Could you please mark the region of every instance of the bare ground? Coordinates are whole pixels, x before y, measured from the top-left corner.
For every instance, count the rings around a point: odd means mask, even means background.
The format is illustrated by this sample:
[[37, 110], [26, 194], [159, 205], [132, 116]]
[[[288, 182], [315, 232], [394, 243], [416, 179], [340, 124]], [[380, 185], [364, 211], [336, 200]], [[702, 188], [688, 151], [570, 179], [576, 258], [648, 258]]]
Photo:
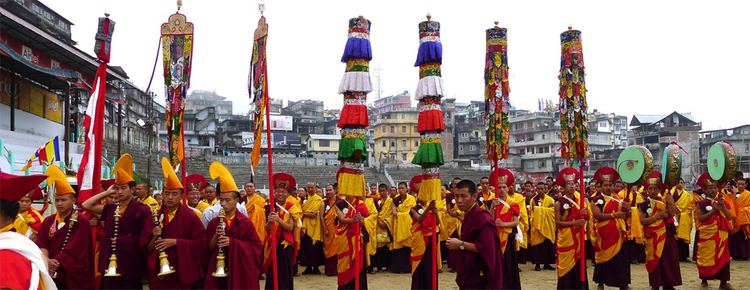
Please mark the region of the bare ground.
[[[535, 272], [531, 264], [520, 265], [522, 286], [526, 289], [556, 289], [556, 275], [554, 270]], [[411, 274], [378, 273], [367, 277], [369, 289], [409, 289], [411, 284]], [[321, 275], [304, 275], [295, 277], [295, 289], [318, 289], [325, 290], [336, 289], [337, 284], [336, 277], [328, 277]], [[730, 284], [736, 289], [750, 289], [750, 261], [731, 261], [731, 279]], [[695, 264], [683, 262], [680, 267], [684, 285], [678, 289], [701, 289], [700, 282]], [[648, 275], [643, 264], [631, 265], [632, 289], [650, 289], [648, 285]], [[454, 273], [442, 272], [439, 276], [439, 289], [457, 289]], [[709, 289], [718, 289], [719, 281], [709, 281]], [[593, 267], [589, 266], [587, 270], [589, 279], [593, 277]], [[596, 285], [590, 280], [590, 289], [596, 289]], [[266, 284], [261, 280], [261, 286]]]

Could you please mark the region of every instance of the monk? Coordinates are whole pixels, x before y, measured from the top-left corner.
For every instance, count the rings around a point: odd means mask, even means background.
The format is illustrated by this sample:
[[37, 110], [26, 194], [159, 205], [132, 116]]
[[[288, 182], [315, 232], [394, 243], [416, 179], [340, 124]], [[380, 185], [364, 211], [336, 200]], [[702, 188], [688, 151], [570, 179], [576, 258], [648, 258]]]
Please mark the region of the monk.
[[595, 173], [594, 178], [600, 185], [599, 194], [591, 200], [591, 207], [595, 223], [596, 239], [593, 244], [594, 249], [595, 263], [593, 279], [598, 285], [598, 289], [604, 289], [604, 285], [621, 289], [627, 289], [631, 279], [629, 259], [627, 255], [627, 248], [623, 247], [627, 237], [627, 232], [625, 220], [629, 215], [630, 205], [627, 201], [623, 201], [614, 197], [614, 186], [613, 182], [619, 179], [619, 175], [615, 169], [610, 167], [601, 167]]
[[[270, 290], [274, 289], [276, 283], [277, 289], [294, 289], [293, 279], [296, 257], [296, 251], [299, 244], [299, 237], [297, 233], [302, 215], [302, 211], [296, 204], [290, 193], [297, 186], [293, 176], [285, 173], [276, 173], [273, 177], [275, 186], [274, 199], [275, 212], [271, 212], [269, 208], [265, 211], [269, 213], [267, 218], [266, 229], [267, 235], [265, 243], [265, 261], [264, 265], [266, 278], [265, 289]], [[274, 280], [271, 256], [271, 246], [276, 242], [276, 254], [278, 281]]]
[[515, 179], [511, 171], [501, 168], [491, 175], [491, 183], [497, 190], [495, 198], [491, 200], [492, 204], [490, 212], [493, 216], [494, 221], [500, 241], [503, 265], [502, 268], [503, 279], [502, 289], [521, 289], [516, 246], [517, 239], [517, 235], [521, 235], [518, 230], [521, 211], [523, 204], [509, 195], [510, 186], [514, 186]]
[[48, 271], [48, 265], [41, 251], [30, 239], [14, 231], [14, 222], [19, 212], [19, 200], [45, 179], [45, 175], [18, 176], [0, 172], [0, 210], [0, 260], [2, 265], [0, 273], [0, 288], [9, 289], [58, 289]]
[[[437, 231], [438, 221], [437, 201], [418, 200], [417, 204], [410, 211], [413, 220], [412, 229], [411, 260], [411, 268], [412, 278], [411, 289], [432, 289], [433, 281], [437, 281], [435, 274], [432, 269], [434, 263], [436, 263], [436, 269], [442, 268], [442, 260], [438, 247], [433, 247], [432, 240], [435, 231]], [[411, 180], [418, 179], [421, 184], [422, 175], [417, 175]], [[434, 287], [438, 287], [437, 283]]]
[[[571, 168], [565, 168], [558, 173], [556, 180], [557, 184], [563, 188], [562, 196], [555, 202], [555, 216], [557, 231], [557, 240], [556, 244], [557, 252], [557, 289], [588, 289], [588, 280], [585, 265], [581, 265], [582, 255], [582, 245], [581, 241], [586, 232], [585, 228], [589, 213], [587, 208], [585, 207], [586, 201], [584, 196], [576, 190], [579, 181], [578, 170]], [[584, 267], [584, 279], [581, 279], [581, 267]], [[580, 202], [582, 198], [585, 202]], [[583, 208], [580, 204], [584, 204]]]
[[58, 166], [50, 165], [45, 173], [48, 177], [47, 182], [48, 186], [52, 185], [55, 189], [55, 202], [56, 214], [48, 217], [41, 223], [37, 244], [48, 261], [49, 271], [59, 289], [94, 289], [93, 257], [91, 233], [91, 227], [88, 219], [72, 207], [76, 204], [76, 193], [67, 181], [65, 174]]
[[150, 207], [152, 211], [158, 211], [159, 205], [157, 201], [151, 196], [150, 191], [150, 184], [141, 182], [136, 184], [135, 191], [139, 202], [146, 205]]
[[210, 205], [201, 199], [201, 191], [203, 191], [207, 185], [206, 181], [204, 177], [198, 174], [193, 174], [188, 176], [187, 176], [186, 180], [188, 185], [186, 197], [189, 207], [197, 209], [201, 214], [207, 209]]
[[[184, 189], [179, 179], [173, 170], [169, 161], [164, 156], [161, 161], [165, 179], [162, 193], [164, 205], [156, 214], [156, 220], [152, 232], [152, 237], [148, 247], [149, 285], [149, 289], [187, 289], [203, 285], [201, 278], [205, 276], [205, 271], [207, 260], [207, 251], [205, 243], [206, 238], [201, 221], [192, 209], [182, 204], [182, 193]], [[160, 259], [161, 251], [166, 254], [170, 265], [176, 273], [158, 276], [161, 270]]]
[[456, 204], [459, 210], [465, 213], [460, 235], [461, 239], [451, 238], [445, 242], [449, 250], [459, 252], [456, 256], [456, 283], [460, 289], [501, 289], [503, 277], [502, 266], [503, 266], [500, 242], [496, 226], [490, 213], [479, 206], [478, 200], [481, 193], [477, 192], [476, 184], [469, 180], [462, 180], [456, 185], [455, 194]]
[[337, 275], [338, 289], [368, 289], [366, 272], [368, 260], [366, 254], [366, 247], [369, 237], [363, 223], [365, 217], [369, 216], [370, 214], [363, 200], [348, 193], [343, 199], [339, 199], [334, 208], [336, 212], [338, 223], [335, 240], [338, 258], [337, 263]]
[[416, 198], [412, 195], [408, 194], [409, 190], [405, 181], [398, 184], [398, 195], [393, 200], [393, 205], [391, 208], [391, 221], [390, 228], [393, 239], [390, 247], [391, 251], [391, 264], [390, 271], [394, 273], [411, 273], [410, 269], [411, 237], [411, 226], [413, 222], [410, 211], [416, 204]]
[[258, 193], [253, 182], [247, 182], [244, 184], [244, 188], [247, 193], [247, 201], [245, 204], [245, 208], [247, 212], [247, 216], [255, 227], [257, 234], [261, 241], [264, 241], [266, 236], [265, 226], [266, 220], [266, 215], [265, 208], [267, 204], [266, 200]]
[[489, 177], [482, 177], [480, 180], [481, 191], [481, 195], [478, 200], [481, 207], [489, 211], [491, 210], [492, 205], [492, 201], [495, 197], [495, 193], [491, 190], [490, 186], [490, 181]]
[[[733, 195], [728, 196], [728, 199], [732, 199], [734, 203], [733, 215], [734, 219], [734, 230], [731, 235], [730, 242], [730, 251], [732, 259], [737, 260], [746, 260], [750, 259], [750, 235], [750, 192], [746, 188], [747, 183], [742, 172], [737, 172], [735, 180], [735, 191]], [[731, 187], [729, 190], [732, 191]]]
[[679, 215], [674, 218], [678, 221], [677, 231], [675, 236], [678, 250], [678, 256], [680, 261], [688, 261], [689, 255], [689, 249], [691, 242], [691, 235], [693, 228], [693, 214], [695, 207], [692, 194], [684, 189], [685, 181], [680, 179], [678, 183], [671, 191], [672, 196], [679, 214]]
[[543, 270], [552, 270], [556, 269], [550, 265], [556, 263], [555, 254], [555, 246], [554, 244], [556, 232], [554, 214], [554, 199], [547, 195], [547, 186], [546, 182], [538, 182], [536, 186], [535, 193], [530, 200], [529, 204], [527, 205], [530, 218], [530, 228], [528, 257], [531, 263], [535, 264], [534, 271], [541, 271], [543, 266]]
[[[114, 185], [105, 191], [95, 195], [82, 203], [83, 208], [101, 216], [103, 227], [104, 238], [102, 239], [98, 263], [98, 269], [99, 273], [105, 273], [110, 263], [116, 261], [116, 272], [121, 276], [102, 276], [101, 283], [101, 289], [142, 289], [141, 279], [146, 278], [147, 265], [146, 261], [147, 245], [151, 237], [153, 221], [150, 208], [134, 199], [136, 181], [132, 178], [133, 173], [132, 158], [129, 154], [124, 154], [117, 162], [113, 168], [116, 173]], [[103, 205], [99, 201], [111, 196], [115, 197], [116, 202]]]
[[301, 197], [302, 203], [302, 225], [300, 257], [300, 265], [306, 268], [302, 274], [321, 274], [319, 266], [323, 265], [324, 260], [323, 255], [323, 239], [322, 224], [320, 214], [320, 210], [323, 203], [323, 199], [315, 193], [314, 183], [311, 191], [307, 191], [303, 187], [304, 193], [300, 191], [300, 193], [306, 196]]
[[389, 270], [391, 265], [391, 257], [390, 244], [392, 240], [392, 235], [388, 226], [392, 224], [392, 215], [393, 201], [391, 197], [391, 192], [386, 184], [379, 184], [378, 187], [377, 199], [374, 199], [377, 211], [377, 226], [375, 238], [371, 238], [376, 242], [376, 252], [372, 260], [371, 266], [373, 272]]
[[674, 236], [675, 231], [674, 220], [676, 209], [672, 196], [665, 192], [664, 197], [659, 194], [665, 191], [660, 172], [653, 172], [647, 180], [646, 196], [644, 196], [644, 202], [638, 204], [638, 208], [646, 242], [646, 268], [649, 274], [649, 285], [653, 288], [663, 287], [669, 289], [682, 284], [677, 248]]
[[[708, 285], [708, 280], [720, 280], [720, 289], [734, 289], [727, 283], [730, 279], [730, 270], [729, 235], [731, 228], [730, 222], [732, 214], [732, 210], [729, 202], [725, 200], [723, 194], [719, 192], [716, 181], [712, 180], [708, 173], [703, 173], [698, 180], [698, 184], [703, 190], [705, 198], [698, 203], [696, 208], [697, 224], [697, 230], [699, 234], [697, 256], [697, 265], [699, 276], [702, 281], [701, 286], [707, 289]], [[736, 194], [734, 191], [730, 194]]]
[[375, 194], [375, 197], [378, 197], [377, 190], [372, 190], [378, 188], [375, 186], [371, 186], [371, 188], [364, 200], [364, 203], [368, 213], [371, 213], [366, 217], [364, 217], [362, 222], [369, 238], [366, 247], [366, 253], [368, 261], [367, 273], [374, 273], [374, 260], [377, 250], [378, 243], [376, 237], [377, 237], [378, 223], [378, 206], [376, 205], [376, 201], [372, 194]]
[[216, 203], [217, 199], [217, 195], [216, 194], [217, 190], [215, 186], [209, 185], [207, 185], [204, 191], [205, 193], [205, 197], [204, 202], [208, 203], [211, 207], [212, 206]]
[[[31, 205], [33, 200], [32, 195], [41, 195], [41, 191], [37, 188], [36, 188], [24, 196], [18, 201], [20, 206], [19, 213], [31, 231], [31, 235], [30, 239], [33, 241], [37, 240], [38, 233], [40, 229], [43, 219], [42, 215], [35, 209]], [[41, 199], [41, 196], [37, 197]]]
[[335, 238], [338, 217], [335, 208], [335, 206], [338, 201], [337, 193], [336, 192], [332, 185], [328, 185], [325, 194], [326, 194], [326, 198], [322, 205], [323, 214], [321, 214], [323, 227], [324, 261], [324, 272], [326, 276], [337, 276], [337, 252]]

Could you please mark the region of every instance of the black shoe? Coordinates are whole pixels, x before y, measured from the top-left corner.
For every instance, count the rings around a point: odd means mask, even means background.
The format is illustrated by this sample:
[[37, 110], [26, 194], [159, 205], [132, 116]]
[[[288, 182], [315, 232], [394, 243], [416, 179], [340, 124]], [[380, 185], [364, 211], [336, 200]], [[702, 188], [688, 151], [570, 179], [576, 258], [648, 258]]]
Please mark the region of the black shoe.
[[304, 271], [302, 273], [303, 275], [307, 275], [312, 274], [312, 270], [311, 267], [306, 267]]
[[536, 264], [535, 269], [534, 267], [534, 271], [541, 271], [541, 268], [539, 264]]
[[544, 270], [555, 270], [555, 268], [548, 264], [545, 264], [543, 267]]

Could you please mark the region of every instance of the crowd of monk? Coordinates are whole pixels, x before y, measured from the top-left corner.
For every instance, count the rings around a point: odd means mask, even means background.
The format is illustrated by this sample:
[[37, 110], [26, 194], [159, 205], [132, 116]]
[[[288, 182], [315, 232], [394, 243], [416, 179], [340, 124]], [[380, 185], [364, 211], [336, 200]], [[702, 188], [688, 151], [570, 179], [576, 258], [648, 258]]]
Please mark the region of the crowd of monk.
[[[454, 271], [459, 289], [522, 289], [518, 264], [533, 263], [535, 271], [556, 270], [558, 289], [588, 289], [586, 258], [594, 265], [593, 280], [600, 289], [605, 286], [626, 289], [631, 285], [630, 264], [645, 264], [651, 288], [671, 289], [682, 284], [679, 262], [694, 259], [703, 286], [710, 280], [718, 280], [721, 289], [730, 289], [730, 260], [750, 259], [750, 191], [746, 190], [747, 180], [740, 175], [727, 184], [719, 184], [707, 174], [701, 175], [693, 192], [686, 191], [684, 182], [667, 189], [656, 171], [641, 185], [625, 185], [614, 168], [600, 167], [582, 193], [578, 171], [568, 168], [542, 182], [517, 184], [512, 173], [504, 168], [476, 183], [456, 177], [443, 185], [441, 200], [430, 202], [417, 200], [421, 178], [394, 186], [371, 184], [365, 198], [337, 194], [336, 183], [321, 187], [313, 181], [299, 187], [291, 174], [275, 173], [273, 202], [264, 197], [249, 181], [240, 190], [231, 173], [221, 163], [213, 163], [209, 169], [211, 184], [201, 175], [187, 176], [184, 186], [166, 159], [162, 161], [165, 185], [157, 198], [149, 194], [149, 185], [134, 181], [130, 156], [125, 154], [114, 167], [115, 178], [101, 182], [103, 191], [84, 201], [77, 201], [77, 192], [60, 169], [51, 165], [45, 175], [15, 176], [4, 173], [0, 213], [0, 254], [4, 265], [0, 275], [0, 288], [27, 289], [37, 280], [40, 289], [142, 289], [146, 283], [150, 289], [259, 289], [263, 280], [265, 289], [294, 289], [295, 275], [337, 275], [339, 289], [367, 289], [367, 276], [383, 271], [412, 274], [412, 290], [437, 288], [436, 272]], [[30, 204], [42, 195], [37, 185], [46, 179], [57, 213], [44, 218]], [[44, 264], [13, 248], [15, 242], [28, 253], [39, 247]]]

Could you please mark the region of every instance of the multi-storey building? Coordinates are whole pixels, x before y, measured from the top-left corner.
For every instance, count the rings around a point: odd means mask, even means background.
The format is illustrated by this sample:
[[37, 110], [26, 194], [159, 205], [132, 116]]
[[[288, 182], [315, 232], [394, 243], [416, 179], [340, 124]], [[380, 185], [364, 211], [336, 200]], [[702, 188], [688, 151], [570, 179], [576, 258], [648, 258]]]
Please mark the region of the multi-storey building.
[[673, 142], [676, 142], [688, 153], [683, 155], [682, 177], [687, 181], [692, 180], [692, 175], [696, 173], [695, 168], [699, 167], [700, 157], [700, 137], [701, 123], [695, 121], [690, 113], [683, 113], [673, 112], [667, 115], [634, 115], [631, 120], [630, 125], [632, 129], [628, 133], [628, 143], [631, 145], [641, 145], [647, 148], [651, 153], [654, 158], [655, 169], [660, 169], [662, 158], [664, 148]]
[[414, 108], [408, 108], [382, 113], [380, 116], [371, 126], [373, 130], [374, 150], [374, 155], [375, 165], [378, 166], [385, 164], [403, 164], [410, 163], [419, 146], [420, 139], [420, 135], [417, 130], [418, 111]]
[[374, 100], [371, 106], [373, 113], [377, 116], [378, 114], [410, 108], [412, 107], [411, 102], [411, 96], [407, 90], [399, 94], [378, 99]]
[[200, 90], [193, 90], [187, 97], [185, 100], [185, 113], [195, 113], [208, 107], [214, 107], [215, 112], [220, 122], [232, 115], [233, 109], [233, 102], [228, 100], [224, 97], [219, 95], [214, 91]]
[[701, 159], [700, 166], [702, 172], [707, 170], [706, 163], [708, 152], [711, 146], [717, 142], [726, 141], [730, 143], [735, 150], [736, 157], [738, 164], [738, 170], [744, 173], [746, 177], [750, 174], [750, 124], [740, 126], [728, 129], [701, 131], [700, 152]]

